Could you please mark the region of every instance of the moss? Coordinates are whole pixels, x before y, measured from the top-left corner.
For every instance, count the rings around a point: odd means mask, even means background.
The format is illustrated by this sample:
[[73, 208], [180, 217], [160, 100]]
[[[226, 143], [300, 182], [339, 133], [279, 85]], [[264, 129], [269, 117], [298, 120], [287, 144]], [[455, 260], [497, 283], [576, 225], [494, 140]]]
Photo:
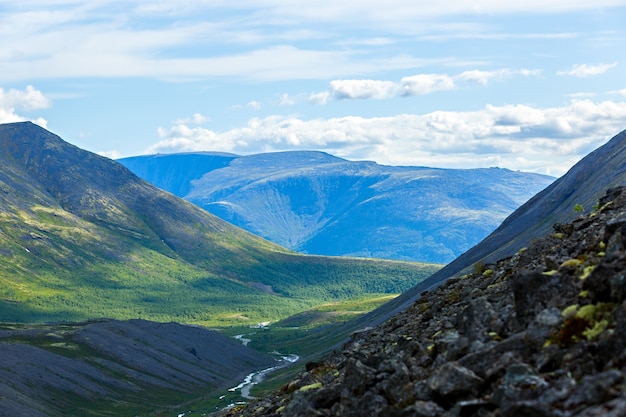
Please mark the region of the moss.
[[595, 268], [595, 265], [584, 267], [582, 275], [579, 278], [582, 280], [584, 280], [588, 278], [591, 273]]
[[576, 267], [580, 266], [583, 262], [582, 260], [574, 258], [575, 259], [571, 259], [564, 261], [561, 265], [561, 267]]
[[486, 266], [483, 261], [478, 261], [473, 265], [474, 269], [474, 272], [477, 274], [481, 274], [486, 270]]
[[594, 323], [592, 328], [588, 329], [583, 332], [583, 336], [585, 336], [587, 340], [594, 340], [598, 338], [607, 328], [610, 322], [606, 319], [601, 320]]
[[298, 391], [303, 392], [305, 392], [311, 390], [318, 389], [322, 387], [322, 383], [321, 382], [317, 382], [312, 384], [306, 385], [300, 388]]
[[493, 275], [494, 271], [491, 269], [486, 269], [482, 274], [483, 277], [491, 277]]
[[576, 312], [576, 316], [589, 320], [593, 320], [596, 313], [597, 308], [596, 305], [590, 304], [588, 305], [583, 306]]
[[590, 304], [579, 307], [577, 304], [566, 307], [561, 313], [565, 319], [557, 334], [552, 337], [544, 346], [548, 346], [554, 342], [563, 347], [569, 346], [576, 342], [585, 339], [590, 341], [598, 338], [609, 326], [612, 320], [615, 304], [611, 303], [599, 303], [595, 304]]
[[561, 315], [565, 318], [569, 318], [575, 316], [577, 313], [578, 308], [578, 304], [574, 304], [567, 307], [561, 312]]
[[446, 294], [446, 299], [448, 302], [453, 303], [459, 301], [460, 297], [460, 292], [459, 288], [456, 287], [454, 288]]

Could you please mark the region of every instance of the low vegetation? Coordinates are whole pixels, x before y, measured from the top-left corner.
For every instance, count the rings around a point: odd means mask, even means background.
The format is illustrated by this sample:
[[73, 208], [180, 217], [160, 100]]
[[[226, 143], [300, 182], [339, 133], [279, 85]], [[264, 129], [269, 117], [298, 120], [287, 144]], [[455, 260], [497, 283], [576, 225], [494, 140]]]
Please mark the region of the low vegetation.
[[196, 206], [159, 189], [138, 178], [120, 164], [71, 146], [49, 132], [30, 123], [0, 125], [0, 321], [25, 323], [75, 321], [104, 317], [120, 319], [141, 318], [161, 322], [172, 321], [222, 327], [278, 321], [321, 304], [354, 299], [366, 294], [397, 294], [411, 287], [436, 271], [440, 265], [350, 258], [338, 258], [300, 255], [232, 226]]

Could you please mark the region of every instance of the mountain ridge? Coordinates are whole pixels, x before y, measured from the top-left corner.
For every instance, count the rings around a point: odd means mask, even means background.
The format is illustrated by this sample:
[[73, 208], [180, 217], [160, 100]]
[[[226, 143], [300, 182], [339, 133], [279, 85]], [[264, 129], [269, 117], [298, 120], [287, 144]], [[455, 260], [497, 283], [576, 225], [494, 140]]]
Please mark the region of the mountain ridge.
[[[202, 207], [225, 220], [290, 249], [310, 254], [370, 257], [442, 263], [447, 263], [468, 249], [494, 229], [510, 213], [529, 198], [552, 181], [551, 177], [496, 168], [462, 170], [380, 165], [371, 161], [349, 161], [323, 152], [307, 151], [294, 151], [250, 155], [220, 160], [220, 165], [207, 161], [204, 169], [193, 154], [176, 154], [127, 158], [118, 160], [141, 177]], [[181, 177], [181, 182], [171, 182], [173, 177]]]
[[[0, 242], [2, 247], [0, 269], [0, 321], [38, 321], [81, 320], [98, 317], [111, 317], [121, 319], [141, 317], [156, 320], [178, 320], [190, 322], [249, 319], [263, 321], [279, 319], [311, 307], [313, 300], [320, 303], [368, 293], [400, 292], [438, 267], [372, 260], [345, 259], [302, 256], [227, 223], [202, 209], [146, 182], [115, 161], [79, 149], [39, 126], [27, 122], [0, 125]], [[229, 314], [225, 303], [232, 297], [235, 306]]]

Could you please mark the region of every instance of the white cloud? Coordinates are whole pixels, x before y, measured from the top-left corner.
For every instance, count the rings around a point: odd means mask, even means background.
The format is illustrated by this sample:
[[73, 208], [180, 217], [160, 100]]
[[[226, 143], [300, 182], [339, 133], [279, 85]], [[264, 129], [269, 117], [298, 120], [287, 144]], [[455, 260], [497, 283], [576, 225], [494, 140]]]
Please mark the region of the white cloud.
[[290, 106], [296, 104], [296, 99], [292, 98], [289, 94], [285, 93], [284, 93], [282, 94], [281, 94], [278, 100], [278, 104], [282, 106]]
[[254, 100], [247, 103], [246, 106], [255, 110], [258, 110], [262, 108], [262, 103], [258, 101]]
[[[11, 81], [40, 78], [89, 77], [152, 77], [168, 79], [205, 79], [213, 76], [271, 80], [314, 78], [335, 78], [375, 73], [385, 69], [407, 69], [422, 66], [425, 60], [409, 52], [386, 52], [386, 46], [415, 40], [414, 33], [423, 41], [429, 36], [443, 37], [465, 33], [492, 36], [492, 30], [475, 21], [477, 16], [523, 13], [546, 14], [624, 6], [623, 0], [600, 0], [592, 2], [555, 0], [549, 2], [534, 0], [522, 2], [482, 1], [477, 9], [475, 3], [450, 0], [428, 3], [397, 0], [383, 2], [371, 0], [323, 1], [304, 0], [294, 3], [275, 0], [152, 2], [143, 1], [93, 0], [53, 1], [34, 0], [26, 2], [7, 2], [0, 17], [0, 33], [5, 47], [0, 52], [0, 60], [3, 64], [0, 80]], [[354, 39], [365, 27], [369, 37]], [[558, 36], [549, 31], [531, 36]], [[509, 36], [525, 36], [529, 34], [513, 33]]]
[[450, 90], [455, 88], [455, 83], [452, 78], [445, 74], [421, 74], [402, 78], [400, 82], [400, 90], [402, 96], [412, 96], [429, 94], [438, 91], [443, 91]]
[[211, 130], [180, 125], [158, 130], [161, 141], [149, 148], [147, 153], [194, 151], [227, 151], [242, 154], [284, 150], [309, 149], [321, 150], [349, 159], [367, 159], [390, 165], [420, 165], [465, 168], [499, 165], [510, 169], [541, 172], [553, 175], [561, 175], [575, 162], [624, 128], [626, 117], [626, 102], [595, 102], [588, 100], [575, 100], [563, 107], [539, 108], [526, 105], [506, 106], [487, 106], [482, 110], [470, 112], [449, 112], [439, 111], [426, 114], [402, 114], [390, 117], [366, 118], [352, 116], [327, 119], [302, 120], [295, 117], [274, 116], [250, 120], [247, 126], [219, 133]]
[[320, 92], [316, 93], [312, 93], [309, 97], [308, 101], [311, 103], [321, 105], [325, 105], [330, 97], [330, 93], [328, 92]]
[[199, 113], [195, 113], [190, 117], [186, 118], [178, 119], [173, 122], [176, 124], [203, 124], [209, 121], [209, 118]]
[[330, 82], [330, 90], [332, 95], [337, 99], [378, 99], [389, 98], [398, 94], [395, 91], [397, 87], [395, 83], [391, 81], [383, 81], [362, 79], [364, 80], [335, 80]]
[[499, 81], [516, 75], [527, 76], [536, 76], [540, 75], [542, 71], [537, 69], [533, 70], [525, 69], [514, 70], [507, 68], [489, 71], [479, 70], [474, 70], [466, 71], [456, 76], [456, 79], [466, 81], [475, 82], [482, 85], [486, 85], [493, 80]]
[[329, 96], [338, 100], [351, 99], [388, 99], [396, 97], [402, 97], [424, 95], [440, 91], [452, 90], [458, 87], [460, 83], [469, 82], [486, 85], [493, 80], [502, 80], [516, 75], [527, 76], [537, 76], [541, 74], [541, 70], [532, 70], [524, 69], [514, 70], [505, 68], [491, 71], [477, 70], [465, 71], [453, 77], [446, 74], [420, 74], [404, 77], [398, 82], [383, 80], [360, 79], [334, 80], [329, 83], [329, 93], [313, 93], [309, 100], [316, 104], [326, 104]]
[[116, 150], [112, 150], [108, 151], [102, 151], [96, 152], [97, 154], [114, 160], [122, 157], [122, 153]]
[[31, 86], [28, 86], [23, 90], [10, 89], [6, 91], [0, 87], [0, 123], [9, 123], [30, 120], [43, 127], [47, 127], [47, 121], [41, 117], [32, 119], [21, 116], [16, 113], [17, 110], [26, 112], [48, 108], [51, 104], [49, 99], [46, 98], [42, 92]]
[[587, 77], [599, 75], [603, 74], [608, 71], [608, 70], [617, 66], [617, 63], [610, 64], [600, 64], [596, 65], [580, 64], [573, 65], [572, 69], [565, 71], [558, 71], [556, 75], [562, 76], [566, 75], [568, 76], [583, 77]]

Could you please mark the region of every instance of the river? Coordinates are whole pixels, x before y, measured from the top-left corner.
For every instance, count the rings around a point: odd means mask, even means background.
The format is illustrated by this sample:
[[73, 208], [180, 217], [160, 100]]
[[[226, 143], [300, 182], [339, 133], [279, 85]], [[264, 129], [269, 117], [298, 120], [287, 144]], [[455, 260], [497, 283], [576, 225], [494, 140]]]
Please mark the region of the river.
[[280, 356], [280, 359], [277, 359], [277, 365], [263, 370], [254, 372], [246, 376], [246, 378], [238, 385], [228, 390], [231, 392], [241, 391], [241, 397], [251, 400], [256, 398], [252, 396], [251, 397], [250, 392], [253, 386], [263, 381], [266, 375], [269, 373], [287, 366], [296, 362], [299, 360], [299, 356], [294, 354], [288, 355], [283, 355], [277, 352], [272, 352], [272, 353]]

